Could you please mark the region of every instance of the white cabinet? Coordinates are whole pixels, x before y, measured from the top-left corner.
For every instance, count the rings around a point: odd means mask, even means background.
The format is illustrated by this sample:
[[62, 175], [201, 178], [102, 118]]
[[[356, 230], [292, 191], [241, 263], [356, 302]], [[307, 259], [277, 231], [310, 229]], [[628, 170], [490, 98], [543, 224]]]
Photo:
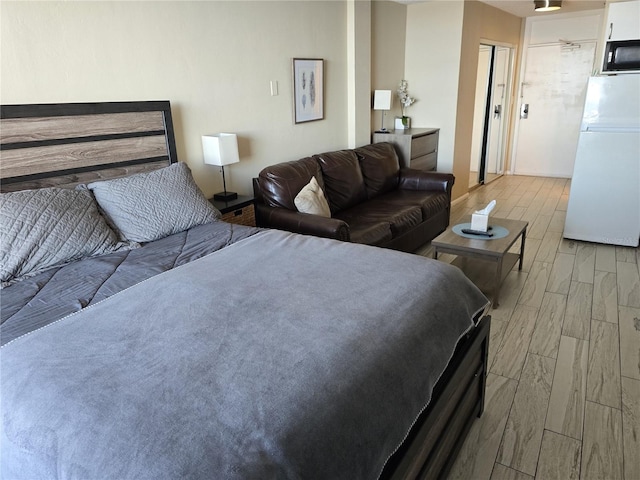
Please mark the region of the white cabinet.
[[640, 0], [626, 1], [611, 3], [608, 4], [608, 10], [605, 34], [605, 41], [635, 40], [640, 39]]

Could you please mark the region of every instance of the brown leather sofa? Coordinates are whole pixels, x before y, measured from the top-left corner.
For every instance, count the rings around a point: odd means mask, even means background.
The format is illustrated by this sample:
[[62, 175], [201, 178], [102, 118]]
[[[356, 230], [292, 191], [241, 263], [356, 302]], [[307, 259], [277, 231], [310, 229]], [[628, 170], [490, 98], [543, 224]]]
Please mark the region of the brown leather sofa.
[[[445, 230], [449, 223], [453, 175], [409, 169], [400, 169], [396, 151], [391, 143], [378, 143], [354, 149], [329, 152], [264, 168], [254, 180], [256, 222], [259, 226], [412, 252]], [[332, 218], [298, 212], [294, 202], [295, 197], [310, 180], [313, 175], [316, 179], [328, 200]]]

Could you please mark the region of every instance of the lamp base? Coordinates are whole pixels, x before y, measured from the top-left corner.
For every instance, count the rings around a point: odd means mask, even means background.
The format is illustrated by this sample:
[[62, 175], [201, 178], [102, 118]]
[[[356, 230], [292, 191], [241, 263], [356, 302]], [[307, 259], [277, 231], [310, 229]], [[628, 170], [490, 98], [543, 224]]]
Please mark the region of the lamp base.
[[221, 192], [214, 194], [214, 200], [223, 201], [227, 202], [233, 200], [237, 199], [238, 196], [236, 192], [232, 192], [224, 191], [225, 192]]

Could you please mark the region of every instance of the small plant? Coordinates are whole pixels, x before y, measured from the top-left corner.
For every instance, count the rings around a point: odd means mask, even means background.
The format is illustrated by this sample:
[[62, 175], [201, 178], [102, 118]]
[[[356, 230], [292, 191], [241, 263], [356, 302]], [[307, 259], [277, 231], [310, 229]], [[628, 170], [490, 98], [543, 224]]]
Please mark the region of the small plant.
[[408, 86], [408, 82], [405, 80], [401, 80], [399, 87], [397, 91], [397, 95], [401, 104], [403, 121], [406, 116], [406, 109], [414, 103], [415, 103], [416, 99], [410, 96], [407, 90]]

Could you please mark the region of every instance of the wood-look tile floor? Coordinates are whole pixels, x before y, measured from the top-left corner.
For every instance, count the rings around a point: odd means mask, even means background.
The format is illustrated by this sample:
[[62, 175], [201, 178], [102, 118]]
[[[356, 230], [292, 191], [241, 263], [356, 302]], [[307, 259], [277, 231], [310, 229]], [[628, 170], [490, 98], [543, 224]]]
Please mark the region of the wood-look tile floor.
[[[449, 479], [481, 480], [486, 479], [617, 479], [640, 480], [640, 251], [636, 248], [621, 247], [562, 239], [570, 185], [569, 179], [506, 176], [477, 189], [452, 208], [451, 225], [459, 224], [462, 217], [496, 199], [498, 204], [492, 216], [529, 221], [523, 270], [512, 269], [502, 287], [500, 305], [492, 311], [487, 399], [483, 416], [476, 420], [450, 474]], [[419, 253], [432, 257], [432, 248], [427, 245]], [[440, 255], [439, 260], [451, 262], [456, 256]], [[490, 264], [486, 272], [491, 280]]]

